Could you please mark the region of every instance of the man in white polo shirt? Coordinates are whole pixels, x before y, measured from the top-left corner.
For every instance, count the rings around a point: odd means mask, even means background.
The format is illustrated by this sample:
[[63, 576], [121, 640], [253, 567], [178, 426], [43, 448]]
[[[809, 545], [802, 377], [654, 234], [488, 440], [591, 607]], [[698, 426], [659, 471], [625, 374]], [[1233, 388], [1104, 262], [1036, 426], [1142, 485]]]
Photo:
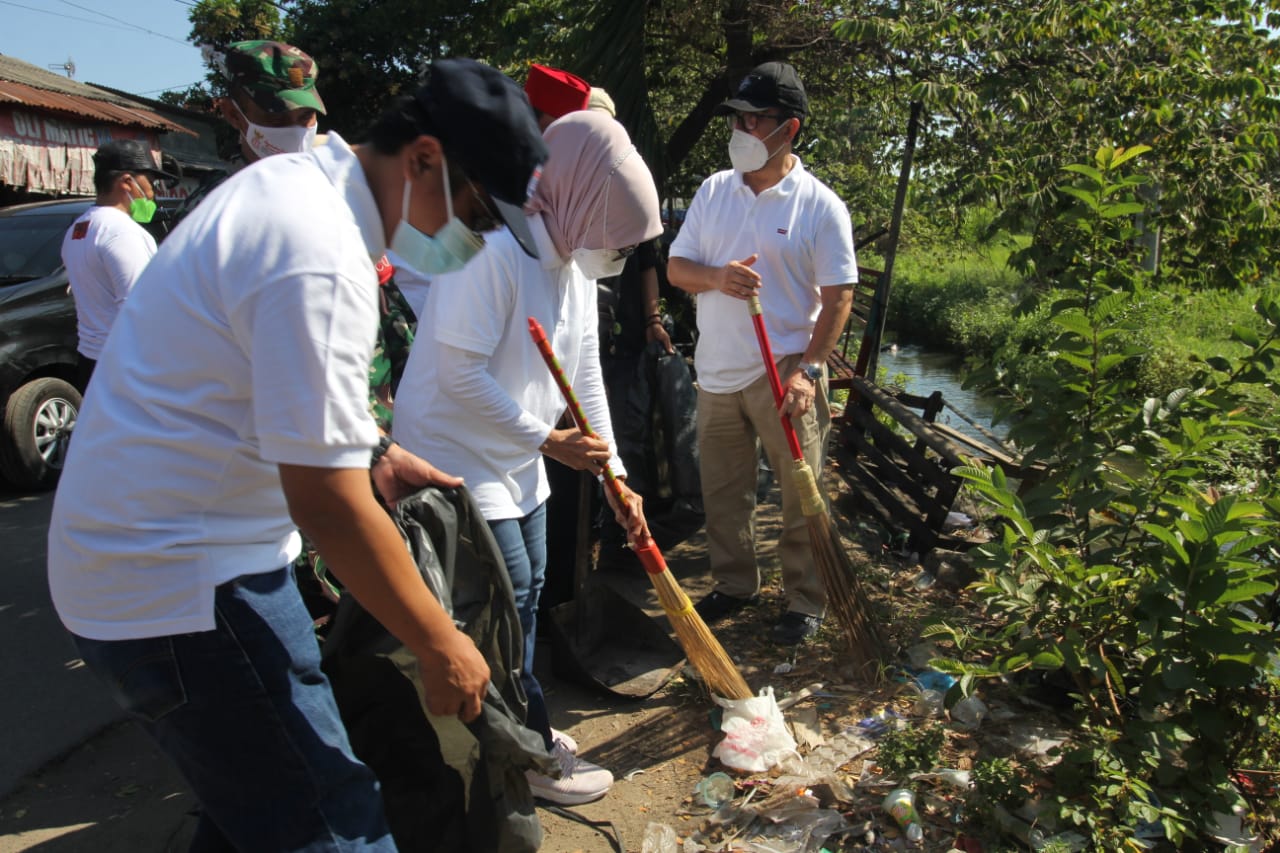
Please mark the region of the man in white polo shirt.
[[155, 239], [139, 224], [150, 222], [156, 210], [155, 195], [152, 179], [177, 179], [160, 170], [144, 142], [128, 139], [107, 142], [94, 153], [95, 205], [78, 218], [65, 235], [61, 251], [77, 313], [78, 351], [80, 358], [78, 379], [81, 389], [87, 385], [117, 314], [140, 274], [157, 251]]
[[479, 714], [490, 675], [482, 655], [427, 590], [394, 524], [374, 497], [369, 473], [390, 502], [421, 485], [461, 483], [379, 437], [367, 404], [369, 370], [378, 319], [378, 281], [373, 262], [391, 245], [426, 274], [452, 268], [478, 249], [500, 215], [529, 252], [533, 244], [522, 211], [547, 152], [521, 88], [495, 69], [467, 59], [434, 62], [426, 86], [396, 101], [355, 149], [331, 133], [328, 145], [304, 153], [273, 156], [243, 170], [212, 193], [165, 242], [138, 282], [101, 357], [56, 496], [49, 536], [49, 579], [54, 604], [85, 660], [181, 769], [201, 804], [200, 849], [283, 850], [394, 850], [375, 778], [352, 752], [320, 660], [311, 622], [288, 568], [299, 552], [300, 526], [347, 589], [419, 659], [429, 711], [470, 720]]
[[757, 443], [761, 444], [781, 485], [784, 529], [778, 547], [788, 607], [772, 631], [776, 642], [795, 645], [814, 635], [821, 622], [826, 603], [791, 474], [791, 460], [759, 351], [746, 299], [758, 295], [785, 394], [781, 411], [791, 416], [809, 466], [821, 476], [830, 421], [824, 366], [846, 323], [857, 275], [850, 216], [839, 197], [807, 171], [791, 148], [808, 114], [808, 100], [794, 67], [778, 61], [759, 65], [741, 81], [735, 96], [716, 109], [729, 120], [731, 169], [717, 173], [701, 184], [671, 249], [667, 275], [673, 284], [695, 295], [699, 336], [695, 357], [698, 385], [698, 440], [709, 555], [715, 589], [696, 606], [705, 621], [713, 622], [757, 600], [760, 582], [754, 539]]

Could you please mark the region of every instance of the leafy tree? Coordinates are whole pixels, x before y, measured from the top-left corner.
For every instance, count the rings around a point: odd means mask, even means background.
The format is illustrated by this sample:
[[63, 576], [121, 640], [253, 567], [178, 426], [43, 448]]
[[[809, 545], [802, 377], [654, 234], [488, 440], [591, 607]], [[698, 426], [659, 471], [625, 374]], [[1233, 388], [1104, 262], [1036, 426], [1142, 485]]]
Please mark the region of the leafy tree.
[[281, 18], [278, 5], [270, 0], [197, 0], [189, 16], [192, 26], [190, 38], [193, 43], [224, 44], [237, 41], [277, 38], [280, 33]]
[[1280, 224], [1272, 186], [1280, 156], [1275, 127], [1280, 114], [1280, 51], [1271, 30], [1280, 20], [1275, 2], [1127, 0], [1082, 4], [1066, 0], [1017, 0], [996, 6], [941, 0], [912, 3], [869, 4], [855, 8], [836, 30], [878, 60], [886, 79], [900, 79], [928, 106], [933, 132], [922, 154], [922, 167], [936, 189], [953, 203], [994, 202], [1002, 211], [993, 228], [1034, 229], [1035, 245], [1017, 259], [1022, 270], [1044, 285], [1071, 263], [1054, 215], [1072, 202], [1054, 191], [1056, 166], [1062, 156], [1081, 159], [1099, 146], [1132, 139], [1155, 147], [1146, 231], [1163, 230], [1162, 275], [1201, 282], [1200, 270], [1210, 270], [1209, 284], [1227, 285], [1268, 275]]
[[429, 61], [446, 56], [469, 56], [490, 60], [506, 46], [520, 43], [521, 35], [501, 25], [501, 14], [507, 3], [490, 0], [437, 0], [428, 4], [416, 0], [295, 0], [289, 8], [285, 39], [311, 54], [321, 66], [319, 84], [329, 112], [324, 125], [354, 139], [394, 96], [413, 91]]
[[[814, 117], [804, 134], [806, 162], [855, 205], [855, 221], [887, 221], [893, 179], [892, 136], [867, 123], [863, 104], [878, 100], [844, 72], [855, 48], [832, 35], [837, 6], [829, 2], [698, 0], [686, 4], [608, 0], [576, 5], [560, 0], [446, 0], [428, 5], [408, 0], [296, 0], [287, 7], [286, 38], [314, 55], [322, 66], [321, 87], [331, 112], [326, 126], [354, 136], [371, 119], [389, 96], [412, 89], [428, 61], [439, 56], [468, 55], [491, 62], [521, 81], [529, 62], [536, 61], [571, 70], [610, 92], [626, 125], [668, 195], [688, 199], [705, 176], [727, 165], [724, 126], [711, 122], [713, 107], [729, 96], [735, 82], [754, 65], [772, 59], [789, 59], [800, 69], [814, 104]], [[905, 104], [898, 125], [905, 122]]]

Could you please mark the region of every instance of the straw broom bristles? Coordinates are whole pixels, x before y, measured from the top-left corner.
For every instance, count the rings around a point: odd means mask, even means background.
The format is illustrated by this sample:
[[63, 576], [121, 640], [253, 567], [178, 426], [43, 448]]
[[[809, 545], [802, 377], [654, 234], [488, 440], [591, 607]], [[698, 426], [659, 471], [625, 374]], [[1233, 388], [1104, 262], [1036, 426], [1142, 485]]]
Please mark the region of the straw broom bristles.
[[[832, 529], [825, 502], [819, 490], [814, 473], [806, 461], [794, 427], [788, 415], [782, 414], [779, 419], [793, 460], [792, 477], [808, 525], [815, 566], [821, 578], [829, 607], [843, 628], [855, 668], [863, 674], [885, 657], [885, 644], [879, 633], [838, 533]], [[783, 391], [769, 341], [759, 297], [752, 295], [747, 302], [775, 403], [781, 409], [783, 402]]]
[[651, 542], [635, 549], [645, 567], [662, 607], [675, 631], [679, 642], [690, 662], [701, 676], [713, 694], [729, 699], [746, 699], [754, 695], [734, 664], [693, 606], [691, 602], [667, 567], [658, 547]]
[[886, 655], [886, 645], [867, 604], [867, 600], [838, 532], [833, 527], [814, 475], [806, 461], [802, 458], [793, 461], [793, 476], [801, 501], [802, 512], [806, 517], [815, 564], [823, 583], [828, 606], [843, 629], [855, 670], [863, 674], [870, 673]]

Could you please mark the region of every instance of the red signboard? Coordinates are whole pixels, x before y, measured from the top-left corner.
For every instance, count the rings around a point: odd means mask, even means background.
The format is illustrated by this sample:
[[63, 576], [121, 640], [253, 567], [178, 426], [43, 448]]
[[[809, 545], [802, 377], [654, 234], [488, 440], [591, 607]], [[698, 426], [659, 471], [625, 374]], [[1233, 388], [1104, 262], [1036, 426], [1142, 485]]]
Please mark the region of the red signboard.
[[25, 109], [0, 106], [0, 183], [41, 193], [92, 195], [92, 156], [99, 146], [114, 139], [137, 139], [147, 143], [159, 164], [159, 150], [155, 133], [144, 129], [113, 125], [86, 123]]

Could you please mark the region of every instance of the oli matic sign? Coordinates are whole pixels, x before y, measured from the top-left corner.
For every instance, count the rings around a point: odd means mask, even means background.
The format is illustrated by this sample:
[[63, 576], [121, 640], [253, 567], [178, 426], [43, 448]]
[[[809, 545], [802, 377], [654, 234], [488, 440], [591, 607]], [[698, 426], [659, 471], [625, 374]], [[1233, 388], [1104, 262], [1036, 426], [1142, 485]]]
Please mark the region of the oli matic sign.
[[159, 153], [154, 133], [117, 125], [93, 124], [52, 117], [34, 112], [0, 106], [0, 184], [23, 188], [35, 193], [85, 195], [93, 195], [93, 154], [101, 144], [113, 139], [139, 139], [149, 144], [158, 163]]

